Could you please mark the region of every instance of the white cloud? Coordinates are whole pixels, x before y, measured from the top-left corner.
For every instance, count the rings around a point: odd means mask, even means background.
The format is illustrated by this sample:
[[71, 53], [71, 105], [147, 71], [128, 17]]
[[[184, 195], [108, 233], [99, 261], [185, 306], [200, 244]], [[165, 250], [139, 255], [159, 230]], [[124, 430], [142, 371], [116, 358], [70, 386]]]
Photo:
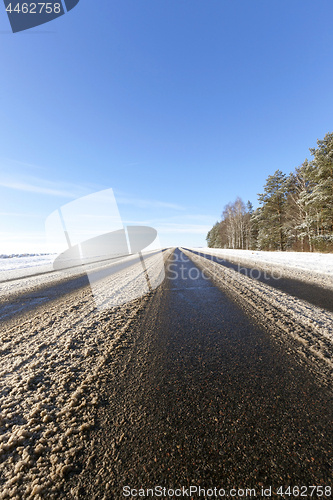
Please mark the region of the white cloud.
[[116, 200], [119, 205], [132, 205], [141, 208], [167, 208], [177, 210], [181, 210], [182, 212], [186, 208], [178, 204], [171, 203], [154, 200], [146, 200], [142, 199], [119, 196], [116, 195]]
[[23, 191], [49, 195], [54, 196], [70, 198], [75, 198], [76, 194], [72, 191], [62, 189], [58, 189], [35, 185], [23, 182], [5, 181], [0, 181], [0, 186], [12, 189]]
[[160, 233], [173, 233], [178, 234], [182, 233], [205, 234], [212, 228], [212, 224], [190, 224], [186, 222], [175, 223], [169, 222], [162, 222], [166, 220], [164, 219], [159, 220], [140, 220], [142, 221], [134, 220], [123, 220], [124, 225], [137, 225], [150, 226], [156, 229]]
[[181, 233], [202, 234], [206, 235], [209, 230], [211, 229], [211, 225], [189, 224], [175, 224], [161, 223], [155, 226], [159, 233]]
[[14, 166], [22, 167], [22, 168], [26, 169], [30, 169], [46, 171], [47, 169], [46, 167], [38, 166], [40, 165], [33, 164], [10, 158], [1, 158], [2, 168], [10, 171], [10, 169]]

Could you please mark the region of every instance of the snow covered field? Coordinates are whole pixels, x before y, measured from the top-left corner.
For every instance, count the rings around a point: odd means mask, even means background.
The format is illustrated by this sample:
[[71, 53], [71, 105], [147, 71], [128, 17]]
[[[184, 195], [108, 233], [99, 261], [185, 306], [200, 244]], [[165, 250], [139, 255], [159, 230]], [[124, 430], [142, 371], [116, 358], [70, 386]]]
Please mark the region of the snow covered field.
[[191, 248], [191, 250], [216, 256], [234, 263], [239, 263], [248, 266], [269, 271], [279, 272], [284, 276], [306, 281], [316, 282], [333, 289], [333, 254], [310, 253], [296, 252], [273, 252], [245, 250], [219, 249], [204, 247], [202, 248]]
[[12, 279], [16, 279], [22, 277], [52, 271], [52, 264], [54, 259], [54, 255], [41, 255], [27, 256], [25, 255], [13, 257], [7, 256], [0, 256], [0, 282]]
[[18, 254], [12, 255], [0, 254], [0, 270], [13, 270], [21, 268], [33, 267], [51, 263], [54, 257], [52, 254]]

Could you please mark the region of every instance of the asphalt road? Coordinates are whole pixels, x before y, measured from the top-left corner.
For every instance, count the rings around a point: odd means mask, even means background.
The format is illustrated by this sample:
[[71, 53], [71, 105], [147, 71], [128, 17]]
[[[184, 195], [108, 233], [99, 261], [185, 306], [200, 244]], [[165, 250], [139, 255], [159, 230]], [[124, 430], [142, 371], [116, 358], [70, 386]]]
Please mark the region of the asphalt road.
[[161, 486], [171, 488], [193, 485], [209, 488], [256, 487], [258, 493], [262, 487], [332, 485], [333, 447], [333, 399], [331, 393], [317, 385], [304, 366], [300, 366], [261, 329], [250, 321], [221, 291], [202, 275], [193, 281], [189, 276], [198, 276], [199, 270], [191, 262], [182, 262], [183, 255], [177, 248], [174, 261], [162, 286], [151, 294], [148, 308], [134, 326], [119, 362], [115, 361], [107, 378], [102, 381], [101, 392], [105, 401], [99, 410], [97, 427], [93, 433], [94, 452], [92, 458], [76, 484], [79, 498], [123, 498], [123, 487], [142, 488]]
[[260, 272], [255, 268], [251, 268], [238, 264], [233, 263], [210, 254], [189, 250], [193, 253], [204, 257], [223, 266], [247, 276], [254, 276], [257, 280], [270, 286], [276, 288], [302, 300], [304, 300], [320, 308], [333, 312], [333, 291], [312, 283], [308, 283], [298, 280], [284, 277], [274, 278], [267, 272]]
[[[92, 281], [103, 280], [113, 275], [127, 270], [140, 262], [140, 256], [136, 255], [100, 261], [84, 266], [74, 266], [61, 271], [50, 271], [32, 274], [28, 276], [22, 276], [6, 280], [2, 277], [0, 281], [0, 288], [2, 283], [21, 282], [25, 280], [29, 283], [28, 289], [22, 292], [19, 287], [10, 294], [4, 294], [0, 299], [0, 326], [2, 321], [7, 321], [18, 317], [18, 315], [28, 314], [41, 304], [45, 306], [53, 301], [73, 292], [89, 287], [89, 279]], [[40, 276], [52, 278], [52, 280], [43, 282], [43, 280], [36, 282], [34, 281]], [[157, 253], [152, 251], [148, 255], [150, 257]], [[70, 275], [73, 270], [76, 274]], [[87, 271], [89, 271], [89, 277], [88, 279]]]

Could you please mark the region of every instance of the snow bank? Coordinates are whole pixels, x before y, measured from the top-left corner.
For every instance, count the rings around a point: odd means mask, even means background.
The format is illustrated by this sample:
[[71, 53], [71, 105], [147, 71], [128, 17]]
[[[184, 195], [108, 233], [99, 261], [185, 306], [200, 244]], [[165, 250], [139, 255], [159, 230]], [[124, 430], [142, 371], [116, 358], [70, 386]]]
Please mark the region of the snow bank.
[[205, 247], [203, 248], [191, 248], [191, 250], [212, 255], [234, 263], [240, 263], [244, 265], [261, 269], [278, 271], [287, 277], [309, 281], [319, 282], [323, 285], [333, 287], [333, 254], [290, 252], [276, 252], [226, 249], [217, 249]]

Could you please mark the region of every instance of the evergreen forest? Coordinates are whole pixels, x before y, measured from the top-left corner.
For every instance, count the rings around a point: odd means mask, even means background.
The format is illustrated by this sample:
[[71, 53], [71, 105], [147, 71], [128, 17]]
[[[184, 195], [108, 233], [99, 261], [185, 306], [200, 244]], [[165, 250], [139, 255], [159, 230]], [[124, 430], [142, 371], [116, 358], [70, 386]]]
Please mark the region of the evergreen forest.
[[333, 133], [327, 133], [323, 140], [318, 140], [316, 148], [310, 149], [312, 160], [307, 160], [288, 175], [279, 170], [267, 178], [262, 194], [258, 194], [259, 206], [255, 211], [251, 202], [244, 203], [239, 197], [233, 202], [228, 203], [224, 208], [220, 222], [216, 223], [206, 236], [208, 247], [217, 248], [279, 251], [333, 252]]

